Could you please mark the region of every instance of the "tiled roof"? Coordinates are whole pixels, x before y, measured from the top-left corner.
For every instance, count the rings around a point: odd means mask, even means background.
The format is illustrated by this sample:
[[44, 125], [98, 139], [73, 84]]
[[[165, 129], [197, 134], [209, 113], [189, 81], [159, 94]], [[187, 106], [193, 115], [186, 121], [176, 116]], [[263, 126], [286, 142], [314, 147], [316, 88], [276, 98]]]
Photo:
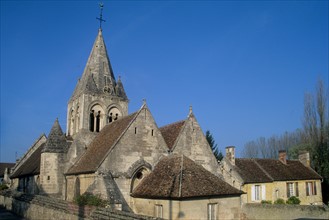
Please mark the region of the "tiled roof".
[[165, 141], [167, 145], [170, 150], [174, 147], [175, 142], [185, 122], [185, 120], [183, 120], [161, 127], [160, 130]]
[[233, 195], [241, 195], [243, 192], [234, 188], [213, 174], [206, 170], [200, 165], [197, 164], [187, 157], [179, 155], [171, 155], [165, 157], [158, 162], [154, 169], [149, 175], [145, 177], [132, 193], [132, 197], [158, 199], [183, 199], [201, 197], [213, 197]]
[[235, 170], [240, 174], [240, 175], [242, 179], [243, 179], [245, 183], [254, 183], [271, 182], [273, 181], [271, 177], [270, 177], [255, 163], [254, 159], [240, 158], [236, 158], [235, 161], [235, 165], [238, 169]]
[[10, 168], [14, 167], [15, 163], [0, 163], [0, 177], [3, 177], [4, 175], [5, 169], [7, 168], [11, 169]]
[[29, 176], [36, 175], [40, 174], [40, 169], [41, 153], [45, 145], [45, 143], [44, 143], [34, 151], [18, 169], [14, 170], [14, 171], [10, 177], [11, 178], [16, 178], [24, 176]]
[[104, 127], [90, 144], [85, 152], [77, 162], [70, 168], [66, 174], [72, 174], [91, 173], [96, 171], [98, 167], [106, 156], [108, 151], [112, 148], [118, 139], [135, 117], [137, 112], [122, 118], [109, 124]]
[[319, 179], [323, 178], [319, 175], [312, 169], [303, 165], [300, 161], [296, 160], [287, 160], [287, 164], [283, 164], [281, 161], [273, 159], [255, 159], [255, 160], [265, 171], [267, 173], [276, 181], [295, 180]]
[[278, 181], [300, 180], [317, 179], [321, 179], [322, 177], [318, 175], [315, 171], [310, 168], [305, 166], [299, 161], [291, 160], [287, 160], [287, 165], [278, 160], [272, 159], [257, 159], [237, 158], [235, 161], [236, 170], [244, 181], [246, 183], [256, 183]]

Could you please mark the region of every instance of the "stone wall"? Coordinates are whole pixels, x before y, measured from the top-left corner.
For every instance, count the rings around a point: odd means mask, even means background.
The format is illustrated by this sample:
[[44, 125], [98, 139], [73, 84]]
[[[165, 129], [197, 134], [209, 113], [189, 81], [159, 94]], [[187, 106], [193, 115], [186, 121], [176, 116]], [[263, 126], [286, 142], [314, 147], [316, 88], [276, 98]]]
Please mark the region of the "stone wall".
[[66, 179], [67, 190], [66, 195], [66, 200], [71, 201], [73, 201], [74, 197], [84, 194], [87, 190], [90, 185], [95, 181], [95, 174], [82, 174], [80, 175], [75, 175], [67, 176]]
[[51, 195], [50, 194], [59, 198], [62, 198], [64, 187], [64, 177], [63, 173], [64, 169], [64, 154], [62, 153], [52, 153], [44, 152], [41, 154], [40, 173], [40, 193]]
[[242, 206], [242, 210], [246, 215], [247, 219], [329, 219], [329, 211], [327, 207], [321, 206], [317, 206], [295, 205], [290, 205], [258, 204], [245, 204]]
[[4, 191], [0, 191], [0, 206], [2, 206], [14, 213], [18, 215], [27, 219], [65, 219], [69, 220], [82, 219], [120, 219], [125, 220], [132, 219], [149, 220], [156, 219], [151, 217], [139, 215], [132, 213], [115, 210], [107, 208], [98, 208], [90, 206], [79, 206], [75, 204], [67, 202], [63, 200], [37, 195], [30, 195], [15, 191], [6, 190]]
[[30, 195], [18, 192], [7, 191], [5, 192], [2, 191], [0, 194], [0, 204], [8, 210], [22, 217], [29, 219], [80, 219], [86, 217], [88, 217], [95, 208], [91, 207], [78, 206], [72, 203], [65, 202], [65, 201], [53, 198], [42, 196]]

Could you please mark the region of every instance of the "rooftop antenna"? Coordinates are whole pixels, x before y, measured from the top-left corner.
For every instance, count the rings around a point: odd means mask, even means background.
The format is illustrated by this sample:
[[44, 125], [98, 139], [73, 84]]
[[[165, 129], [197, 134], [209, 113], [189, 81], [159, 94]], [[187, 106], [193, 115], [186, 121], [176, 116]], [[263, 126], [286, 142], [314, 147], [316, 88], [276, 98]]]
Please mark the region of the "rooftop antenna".
[[99, 27], [102, 31], [102, 22], [106, 22], [105, 21], [102, 17], [103, 9], [104, 5], [101, 1], [101, 3], [99, 3], [100, 10], [100, 14], [99, 19], [97, 16], [96, 19], [99, 20], [100, 24], [100, 27]]

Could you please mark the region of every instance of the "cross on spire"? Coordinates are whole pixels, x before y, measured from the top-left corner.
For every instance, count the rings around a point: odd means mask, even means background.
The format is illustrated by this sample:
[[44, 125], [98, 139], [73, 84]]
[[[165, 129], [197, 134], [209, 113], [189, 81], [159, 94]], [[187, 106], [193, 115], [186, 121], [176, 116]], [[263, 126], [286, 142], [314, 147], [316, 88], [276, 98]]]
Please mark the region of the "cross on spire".
[[99, 4], [100, 10], [100, 14], [99, 19], [97, 16], [96, 19], [99, 20], [100, 24], [100, 29], [102, 29], [102, 22], [106, 22], [105, 21], [102, 17], [102, 15], [104, 4], [102, 3]]

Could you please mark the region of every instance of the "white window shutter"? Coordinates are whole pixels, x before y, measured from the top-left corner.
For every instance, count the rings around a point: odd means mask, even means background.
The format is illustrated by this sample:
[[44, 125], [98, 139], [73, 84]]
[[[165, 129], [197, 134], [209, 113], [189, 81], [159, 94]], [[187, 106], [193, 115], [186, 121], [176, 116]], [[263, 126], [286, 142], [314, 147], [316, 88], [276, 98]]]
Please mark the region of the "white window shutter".
[[262, 185], [261, 189], [262, 187], [261, 191], [262, 189], [262, 200], [266, 200], [266, 186], [264, 185]]
[[255, 201], [255, 185], [252, 185], [251, 190], [251, 201]]

